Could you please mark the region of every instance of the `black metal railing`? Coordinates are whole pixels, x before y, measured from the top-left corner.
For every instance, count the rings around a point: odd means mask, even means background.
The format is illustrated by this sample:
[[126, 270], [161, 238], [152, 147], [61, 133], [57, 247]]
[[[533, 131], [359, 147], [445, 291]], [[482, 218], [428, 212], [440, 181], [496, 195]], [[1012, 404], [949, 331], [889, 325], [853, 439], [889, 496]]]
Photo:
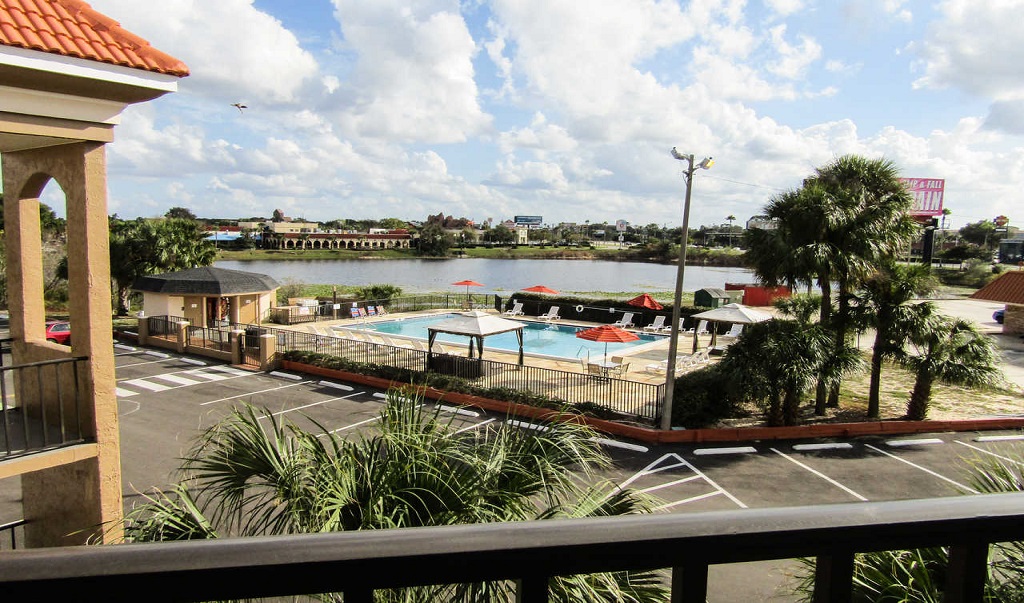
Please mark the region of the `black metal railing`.
[[63, 600], [72, 592], [76, 600], [137, 601], [140, 595], [148, 601], [201, 601], [343, 592], [345, 603], [370, 603], [376, 589], [503, 580], [515, 585], [518, 602], [533, 603], [549, 601], [549, 580], [554, 576], [628, 570], [667, 569], [672, 602], [705, 602], [709, 588], [708, 567], [715, 564], [800, 558], [816, 558], [814, 601], [851, 601], [854, 556], [857, 552], [948, 546], [951, 558], [945, 573], [944, 595], [947, 602], [982, 601], [990, 544], [1024, 538], [1024, 494], [995, 494], [920, 500], [585, 519], [573, 519], [176, 542], [55, 548], [0, 552], [0, 591], [11, 600]]
[[24, 519], [0, 524], [0, 550], [13, 550], [19, 548], [19, 539], [24, 542], [24, 527], [27, 523]]
[[84, 400], [79, 388], [80, 368], [88, 361], [88, 357], [73, 357], [0, 367], [0, 460], [86, 442], [83, 434], [82, 421]]
[[[372, 340], [375, 334], [360, 330], [348, 331], [362, 334], [363, 340], [339, 336], [321, 327], [321, 334], [261, 325], [231, 324], [219, 329], [188, 327], [188, 345], [219, 349], [218, 345], [227, 346], [227, 333], [231, 330], [245, 331], [244, 350], [256, 349], [260, 335], [273, 334], [276, 338], [276, 356], [292, 350], [327, 354], [359, 363], [385, 365], [417, 371], [432, 371], [468, 379], [481, 388], [502, 388], [526, 391], [573, 404], [593, 404], [640, 421], [653, 422], [657, 419], [664, 393], [664, 383], [653, 384], [606, 376], [597, 377], [582, 373], [446, 354], [435, 350], [429, 363], [426, 347], [421, 341], [392, 336], [399, 346]], [[166, 317], [149, 317], [150, 322], [163, 321]]]
[[[501, 388], [526, 391], [575, 404], [594, 404], [623, 415], [630, 415], [645, 421], [655, 421], [663, 393], [664, 384], [652, 384], [611, 377], [598, 377], [580, 373], [434, 352], [429, 359], [426, 349], [417, 349], [411, 339], [407, 347], [340, 337], [277, 329], [279, 336], [278, 352], [294, 350], [328, 354], [356, 362], [386, 365], [417, 371], [429, 370], [466, 379], [483, 388]], [[405, 342], [393, 337], [394, 341]]]
[[177, 324], [184, 322], [188, 322], [186, 318], [174, 316], [155, 316], [146, 318], [150, 336], [167, 337], [175, 337], [177, 334]]
[[227, 352], [231, 352], [230, 337], [230, 333], [233, 328], [229, 326], [219, 327], [210, 327], [190, 326], [186, 328], [186, 345]]

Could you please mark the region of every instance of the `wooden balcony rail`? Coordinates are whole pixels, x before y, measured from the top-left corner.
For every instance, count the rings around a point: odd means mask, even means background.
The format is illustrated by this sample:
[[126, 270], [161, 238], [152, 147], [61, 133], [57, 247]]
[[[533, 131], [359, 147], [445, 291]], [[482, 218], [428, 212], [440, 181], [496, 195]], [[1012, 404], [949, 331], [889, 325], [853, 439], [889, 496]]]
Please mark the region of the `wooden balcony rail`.
[[671, 567], [672, 602], [705, 602], [708, 565], [801, 557], [817, 557], [816, 601], [850, 601], [853, 556], [856, 552], [941, 546], [952, 547], [944, 597], [950, 602], [981, 601], [990, 543], [1024, 539], [1024, 494], [995, 494], [902, 501], [571, 520], [559, 520], [179, 542], [0, 551], [0, 589], [6, 600], [201, 601], [325, 593], [345, 593], [345, 603], [370, 602], [375, 589], [510, 579], [518, 585], [518, 601], [533, 603], [548, 601], [548, 580], [551, 576]]

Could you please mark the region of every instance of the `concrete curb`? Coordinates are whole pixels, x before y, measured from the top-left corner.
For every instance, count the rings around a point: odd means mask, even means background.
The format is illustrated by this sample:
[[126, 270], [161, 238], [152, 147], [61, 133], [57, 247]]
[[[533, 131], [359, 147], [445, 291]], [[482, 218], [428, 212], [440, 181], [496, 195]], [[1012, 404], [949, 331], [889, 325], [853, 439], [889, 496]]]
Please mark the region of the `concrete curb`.
[[[603, 433], [654, 444], [681, 443], [736, 442], [763, 440], [781, 440], [878, 435], [894, 435], [932, 432], [1004, 430], [1024, 428], [1024, 417], [931, 421], [913, 421], [895, 420], [849, 423], [834, 423], [781, 427], [715, 428], [665, 431], [574, 414], [567, 414], [547, 409], [426, 387], [417, 386], [416, 391], [428, 398], [536, 420], [559, 420], [586, 424]], [[394, 387], [409, 387], [409, 384], [345, 371], [314, 366], [285, 360], [282, 368], [295, 371], [353, 382], [383, 389]]]

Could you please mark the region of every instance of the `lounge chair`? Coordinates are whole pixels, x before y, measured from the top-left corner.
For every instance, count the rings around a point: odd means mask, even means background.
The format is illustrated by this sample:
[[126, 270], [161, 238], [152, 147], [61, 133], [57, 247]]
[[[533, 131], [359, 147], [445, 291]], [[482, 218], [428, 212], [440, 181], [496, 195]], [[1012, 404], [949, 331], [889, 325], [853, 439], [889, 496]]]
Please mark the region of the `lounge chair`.
[[376, 307], [371, 305], [369, 305], [365, 308], [367, 309], [367, 314], [370, 316], [376, 316], [377, 314]]
[[701, 335], [707, 335], [711, 333], [708, 329], [708, 320], [700, 320], [700, 321], [696, 328], [691, 328], [686, 331], [688, 333], [693, 333], [698, 336]]
[[729, 331], [720, 337], [736, 338], [740, 336], [743, 330], [743, 323], [734, 323], [731, 327]]
[[539, 319], [548, 321], [555, 320], [559, 319], [559, 306], [551, 306], [547, 313], [538, 316]]
[[596, 364], [587, 364], [587, 375], [591, 377], [595, 377], [599, 379], [603, 380], [607, 378], [605, 371], [600, 365]]
[[619, 320], [612, 324], [617, 327], [624, 328], [633, 327], [634, 325], [632, 321], [634, 313], [630, 312], [626, 312], [620, 320]]
[[378, 336], [384, 341], [385, 345], [386, 344], [393, 347], [400, 348], [413, 349], [412, 344], [404, 340], [397, 340], [390, 337], [382, 334]]
[[659, 332], [670, 328], [665, 325], [666, 315], [657, 315], [652, 323], [643, 327], [643, 331], [654, 332]]
[[510, 316], [524, 315], [522, 302], [515, 302], [510, 309], [503, 312], [503, 315]]

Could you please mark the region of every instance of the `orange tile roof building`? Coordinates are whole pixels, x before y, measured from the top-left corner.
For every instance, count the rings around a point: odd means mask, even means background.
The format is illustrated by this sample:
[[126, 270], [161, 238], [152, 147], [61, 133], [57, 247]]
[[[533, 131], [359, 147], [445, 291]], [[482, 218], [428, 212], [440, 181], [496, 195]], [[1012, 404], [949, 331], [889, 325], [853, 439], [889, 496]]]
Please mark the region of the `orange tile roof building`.
[[1017, 270], [1004, 273], [987, 285], [971, 295], [971, 298], [1006, 303], [1006, 307], [1003, 325], [1003, 332], [1009, 334], [1024, 334], [1024, 271]]

